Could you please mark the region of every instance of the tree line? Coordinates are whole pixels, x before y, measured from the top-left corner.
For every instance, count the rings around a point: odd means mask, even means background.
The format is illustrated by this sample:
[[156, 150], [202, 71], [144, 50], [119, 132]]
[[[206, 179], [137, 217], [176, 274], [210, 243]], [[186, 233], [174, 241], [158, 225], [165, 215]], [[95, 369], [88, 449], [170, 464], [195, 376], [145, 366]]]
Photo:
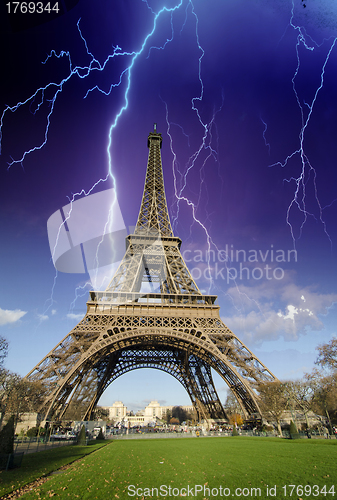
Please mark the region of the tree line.
[[[302, 379], [298, 380], [267, 382], [258, 385], [258, 390], [260, 401], [260, 408], [265, 419], [270, 422], [276, 424], [279, 435], [282, 435], [281, 422], [286, 411], [290, 411], [295, 420], [298, 411], [305, 417], [305, 429], [310, 429], [309, 416], [310, 411], [326, 420], [331, 435], [334, 424], [337, 425], [337, 338], [333, 337], [328, 343], [320, 345], [316, 348], [318, 352], [318, 356], [315, 362], [316, 367], [310, 373], [306, 373]], [[230, 419], [234, 420], [241, 416], [241, 409], [234, 397], [230, 394], [226, 402], [226, 409]]]
[[2, 337], [0, 337], [0, 430], [3, 423], [10, 415], [14, 420], [14, 428], [20, 419], [21, 415], [25, 413], [35, 412], [37, 407], [43, 402], [43, 385], [39, 382], [33, 382], [26, 380], [17, 374], [10, 371], [4, 368], [4, 362], [8, 352], [8, 342]]

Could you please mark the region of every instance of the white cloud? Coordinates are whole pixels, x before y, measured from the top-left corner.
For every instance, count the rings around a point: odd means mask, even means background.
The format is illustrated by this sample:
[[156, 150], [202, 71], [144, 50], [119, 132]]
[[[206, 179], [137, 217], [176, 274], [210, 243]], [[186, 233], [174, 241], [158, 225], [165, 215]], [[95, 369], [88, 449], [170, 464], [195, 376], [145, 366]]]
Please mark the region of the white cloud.
[[68, 313], [67, 316], [67, 318], [76, 320], [77, 321], [81, 321], [79, 320], [83, 319], [84, 315], [83, 313], [81, 314]]
[[[228, 290], [233, 305], [232, 314], [222, 318], [226, 325], [244, 342], [255, 343], [276, 340], [283, 337], [286, 341], [296, 341], [300, 335], [304, 335], [309, 331], [320, 331], [324, 329], [323, 319], [328, 313], [331, 306], [337, 302], [337, 294], [326, 294], [318, 292], [314, 287], [301, 287], [295, 284], [290, 276], [281, 283], [265, 283], [252, 287], [241, 287]], [[302, 308], [304, 300], [306, 308]]]
[[12, 310], [4, 310], [0, 308], [0, 326], [7, 324], [14, 323], [20, 320], [27, 312], [19, 310], [20, 309]]
[[294, 323], [295, 319], [295, 314], [298, 314], [298, 308], [297, 308], [292, 305], [288, 305], [287, 307], [288, 313], [285, 315], [280, 311], [276, 314], [280, 317], [284, 319], [291, 319]]
[[57, 311], [54, 309], [51, 311], [52, 316], [53, 315], [55, 315]]
[[41, 322], [45, 321], [49, 319], [49, 316], [48, 315], [38, 314], [38, 318], [40, 321]]

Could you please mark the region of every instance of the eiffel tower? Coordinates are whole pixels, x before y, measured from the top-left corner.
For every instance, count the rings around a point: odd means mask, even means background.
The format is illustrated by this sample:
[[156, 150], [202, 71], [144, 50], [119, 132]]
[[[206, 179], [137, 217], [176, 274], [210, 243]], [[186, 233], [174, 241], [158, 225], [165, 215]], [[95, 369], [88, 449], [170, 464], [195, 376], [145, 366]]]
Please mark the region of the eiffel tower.
[[177, 379], [187, 391], [200, 420], [225, 419], [226, 415], [217, 393], [212, 376], [212, 369], [220, 375], [234, 394], [246, 417], [255, 414], [261, 414], [257, 389], [260, 382], [276, 380], [274, 376], [221, 320], [215, 295], [206, 295], [200, 292], [187, 267], [180, 252], [181, 240], [174, 236], [169, 218], [164, 187], [161, 154], [162, 137], [155, 127], [148, 137], [149, 154], [144, 191], [138, 220], [133, 234], [127, 235], [125, 255], [106, 291], [90, 291], [86, 315], [59, 344], [36, 365], [26, 377], [30, 380], [41, 382], [45, 390], [43, 403], [38, 410], [42, 420], [60, 421], [70, 419], [89, 420], [102, 394], [113, 381], [126, 372], [140, 368], [155, 368], [168, 373]]

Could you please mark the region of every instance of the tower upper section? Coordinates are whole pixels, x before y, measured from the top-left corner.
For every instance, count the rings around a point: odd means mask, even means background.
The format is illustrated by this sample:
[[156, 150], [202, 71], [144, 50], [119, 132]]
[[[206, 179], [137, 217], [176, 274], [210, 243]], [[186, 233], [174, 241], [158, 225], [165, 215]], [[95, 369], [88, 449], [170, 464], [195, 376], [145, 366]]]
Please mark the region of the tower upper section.
[[168, 213], [164, 184], [161, 155], [162, 135], [156, 132], [156, 124], [153, 131], [148, 135], [148, 144], [149, 152], [146, 176], [142, 201], [139, 215], [135, 231], [135, 234], [142, 234], [155, 233], [162, 237], [173, 237], [173, 233]]
[[168, 213], [164, 187], [161, 154], [162, 135], [158, 134], [155, 128], [148, 136], [149, 155], [143, 196], [139, 215], [135, 231], [126, 238], [126, 253], [110, 283], [102, 296], [105, 301], [122, 300], [135, 301], [147, 299], [153, 302], [157, 301], [175, 303], [187, 301], [187, 295], [198, 304], [214, 303], [216, 296], [202, 296], [200, 291], [186, 265], [180, 252], [181, 239], [174, 237]]

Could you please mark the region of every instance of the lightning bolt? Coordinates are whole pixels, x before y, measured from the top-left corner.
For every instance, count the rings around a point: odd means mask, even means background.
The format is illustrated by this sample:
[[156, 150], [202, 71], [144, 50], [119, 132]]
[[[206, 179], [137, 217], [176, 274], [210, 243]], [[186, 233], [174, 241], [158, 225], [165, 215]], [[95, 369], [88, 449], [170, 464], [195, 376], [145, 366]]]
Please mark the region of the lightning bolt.
[[[123, 88], [123, 101], [108, 130], [106, 150], [107, 158], [107, 175], [95, 183], [89, 191], [80, 190], [69, 197], [71, 204], [78, 196], [87, 196], [98, 183], [111, 180], [116, 190], [116, 183], [112, 156], [114, 132], [122, 116], [129, 107], [129, 97], [133, 79], [133, 71], [137, 60], [143, 56], [149, 59], [153, 51], [164, 50], [173, 40], [177, 31], [174, 25], [174, 13], [179, 10], [185, 8], [185, 17], [180, 28], [180, 34], [185, 26], [188, 16], [193, 15], [195, 22], [195, 40], [199, 52], [197, 77], [199, 81], [200, 93], [191, 99], [191, 108], [198, 120], [202, 133], [200, 144], [190, 157], [182, 172], [179, 169], [170, 127], [177, 125], [169, 121], [168, 108], [166, 104], [166, 114], [167, 134], [170, 140], [170, 147], [173, 159], [172, 166], [176, 206], [173, 224], [177, 223], [181, 203], [185, 203], [190, 208], [193, 221], [204, 231], [208, 252], [207, 266], [211, 277], [210, 250], [213, 246], [218, 250], [207, 228], [208, 213], [205, 220], [197, 215], [204, 191], [208, 195], [205, 177], [206, 164], [211, 158], [219, 165], [217, 149], [214, 145], [214, 130], [216, 130], [216, 115], [222, 108], [222, 103], [218, 110], [213, 110], [213, 115], [208, 122], [202, 116], [202, 107], [204, 96], [204, 85], [202, 75], [202, 64], [205, 53], [199, 38], [199, 22], [192, 0], [181, 0], [172, 7], [163, 7], [155, 12], [146, 0], [142, 0], [146, 5], [153, 18], [152, 27], [135, 50], [125, 52], [118, 44], [112, 47], [112, 52], [102, 63], [97, 59], [91, 50], [80, 28], [80, 19], [77, 23], [77, 31], [82, 41], [89, 63], [81, 66], [74, 64], [69, 51], [57, 52], [53, 49], [43, 62], [44, 66], [56, 59], [67, 60], [68, 68], [66, 76], [37, 89], [32, 95], [12, 106], [6, 105], [0, 120], [0, 154], [1, 152], [3, 128], [8, 114], [27, 106], [32, 114], [44, 113], [46, 124], [41, 141], [8, 163], [8, 168], [18, 165], [23, 165], [27, 156], [40, 150], [47, 144], [53, 112], [57, 103], [57, 99], [70, 81], [74, 79], [85, 80], [88, 76], [104, 72], [111, 60], [119, 58], [123, 60], [124, 67], [114, 82], [110, 82], [107, 89], [95, 84], [86, 91], [84, 98], [89, 98], [92, 92], [99, 92], [108, 96], [117, 88]], [[295, 192], [287, 211], [286, 219], [295, 246], [296, 237], [291, 218], [292, 208], [297, 208], [303, 216], [300, 228], [300, 235], [308, 216], [315, 216], [306, 209], [306, 187], [310, 179], [313, 184], [319, 213], [318, 218], [322, 224], [325, 232], [331, 242], [323, 217], [323, 209], [319, 200], [316, 182], [316, 172], [305, 153], [304, 142], [305, 134], [319, 93], [323, 86], [325, 70], [336, 42], [335, 38], [331, 43], [321, 71], [321, 82], [309, 104], [301, 100], [296, 84], [301, 62], [300, 58], [299, 47], [303, 46], [307, 51], [314, 51], [317, 46], [301, 27], [294, 25], [294, 3], [289, 26], [298, 33], [296, 47], [297, 65], [292, 81], [293, 89], [302, 118], [298, 149], [288, 155], [284, 162], [278, 162], [272, 165], [285, 167], [291, 158], [299, 156], [301, 161], [301, 171], [299, 176], [291, 176], [284, 182], [295, 183]], [[160, 46], [150, 45], [151, 39], [157, 31], [158, 21], [163, 15], [168, 15], [171, 27], [171, 34]], [[199, 163], [200, 185], [196, 198], [193, 202], [186, 194], [187, 181], [189, 176]], [[53, 295], [57, 276], [56, 272], [48, 310], [53, 305]], [[267, 126], [261, 119], [265, 127], [263, 134], [266, 146], [270, 147], [265, 138]], [[75, 301], [82, 287], [75, 290]], [[209, 289], [215, 284], [211, 278]], [[72, 215], [70, 211], [63, 223]], [[112, 220], [107, 220], [106, 229]], [[188, 137], [181, 126], [182, 133]]]
[[[175, 215], [172, 220], [173, 226], [175, 228], [179, 216], [180, 202], [185, 202], [191, 209], [193, 221], [201, 227], [205, 234], [208, 249], [207, 256], [207, 261], [208, 275], [210, 276], [208, 294], [213, 284], [213, 281], [210, 264], [210, 250], [212, 245], [216, 246], [213, 241], [205, 224], [197, 217], [197, 213], [201, 199], [202, 191], [205, 179], [204, 174], [205, 165], [212, 156], [218, 164], [217, 152], [212, 146], [212, 135], [211, 131], [215, 120], [216, 113], [215, 111], [209, 123], [204, 122], [200, 114], [198, 107], [203, 101], [204, 91], [204, 85], [202, 77], [202, 60], [205, 53], [200, 43], [198, 29], [199, 20], [191, 0], [187, 4], [185, 14], [185, 19], [180, 31], [180, 34], [186, 25], [189, 7], [195, 22], [195, 37], [197, 46], [200, 53], [198, 60], [198, 78], [200, 86], [200, 94], [191, 100], [191, 108], [195, 113], [203, 130], [203, 135], [199, 146], [196, 151], [192, 154], [187, 163], [184, 173], [180, 172], [177, 163], [177, 156], [174, 150], [173, 139], [171, 133], [171, 124], [169, 120], [168, 106], [166, 102], [162, 100], [164, 102], [166, 113], [167, 134], [170, 142], [170, 148], [172, 155], [172, 168], [174, 184], [174, 192], [176, 200], [176, 206]], [[195, 166], [197, 161], [203, 151], [208, 151], [200, 169], [200, 181], [198, 198], [195, 203], [183, 194], [187, 184], [187, 177], [190, 172]], [[183, 129], [180, 125], [175, 124], [180, 128], [183, 134], [189, 140]], [[178, 189], [177, 171], [180, 176], [180, 186]], [[171, 19], [172, 38], [174, 33]], [[192, 231], [192, 225], [189, 230]]]
[[[195, 19], [195, 36], [198, 49], [201, 52], [198, 60], [198, 78], [200, 86], [200, 92], [198, 96], [192, 98], [191, 103], [191, 108], [196, 115], [202, 131], [202, 137], [199, 146], [189, 158], [185, 166], [184, 172], [180, 171], [178, 166], [177, 155], [174, 148], [171, 127], [176, 126], [180, 128], [183, 134], [187, 139], [189, 146], [189, 138], [181, 125], [170, 122], [168, 107], [167, 103], [162, 99], [165, 106], [165, 113], [167, 128], [166, 132], [169, 138], [172, 157], [172, 169], [174, 185], [174, 192], [176, 200], [175, 205], [175, 215], [172, 220], [174, 228], [176, 226], [179, 217], [180, 203], [183, 202], [190, 208], [193, 221], [190, 227], [190, 233], [191, 235], [193, 223], [201, 227], [205, 235], [207, 248], [206, 255], [206, 259], [208, 274], [208, 295], [213, 287], [223, 294], [224, 292], [216, 286], [213, 278], [210, 259], [211, 251], [212, 246], [219, 252], [219, 249], [213, 240], [205, 223], [203, 223], [197, 215], [202, 196], [203, 187], [205, 186], [207, 196], [206, 203], [207, 207], [208, 197], [207, 187], [205, 183], [205, 167], [212, 157], [218, 166], [218, 172], [222, 185], [223, 180], [220, 174], [220, 166], [217, 149], [212, 146], [213, 140], [212, 127], [216, 128], [216, 116], [222, 109], [224, 101], [224, 96], [222, 92], [222, 101], [220, 106], [217, 110], [213, 110], [212, 116], [209, 122], [204, 121], [197, 107], [202, 104], [204, 95], [204, 85], [202, 75], [202, 60], [205, 54], [204, 50], [200, 44], [198, 30], [199, 21], [192, 2], [190, 0], [191, 12]], [[184, 194], [188, 181], [188, 176], [196, 167], [200, 159], [201, 165], [199, 169], [200, 178], [199, 189], [197, 196], [197, 200], [194, 202]], [[234, 304], [234, 299], [227, 292], [225, 294], [230, 300], [237, 311], [241, 312], [239, 308]], [[233, 278], [234, 285], [240, 295], [247, 295], [241, 293], [235, 279]], [[204, 159], [201, 158], [201, 154], [207, 152]], [[227, 262], [225, 262], [226, 271], [230, 272], [227, 266]], [[206, 221], [209, 217], [206, 211]], [[254, 303], [260, 308], [254, 299]], [[180, 179], [177, 179], [178, 172]], [[230, 260], [227, 254], [228, 261]]]
[[[79, 192], [73, 194], [71, 198], [68, 198], [70, 205], [69, 211], [68, 211], [58, 229], [54, 246], [52, 253], [52, 261], [54, 261], [54, 257], [59, 240], [62, 228], [66, 225], [68, 220], [70, 219], [73, 208], [73, 204], [76, 198], [83, 196], [88, 196], [100, 183], [105, 182], [109, 179], [109, 172], [105, 179], [100, 179], [96, 182], [93, 185], [87, 192], [83, 189]], [[50, 296], [46, 302], [44, 311], [42, 316], [46, 315], [54, 304], [54, 293], [56, 285], [58, 274], [57, 268], [56, 269]], [[83, 296], [78, 293], [79, 290], [87, 289], [87, 286], [91, 284], [87, 281], [84, 286], [80, 286], [76, 287], [75, 292], [75, 300], [71, 303], [70, 307], [70, 311], [72, 311], [76, 301], [78, 297]]]
[[266, 136], [267, 129], [268, 127], [266, 122], [262, 119], [261, 115], [260, 114], [260, 119], [264, 126], [263, 135], [263, 137], [265, 145], [268, 149], [269, 154], [270, 154], [270, 150], [271, 146], [270, 145], [267, 141]]
[[[188, 13], [188, 9], [190, 5], [193, 14], [197, 20], [193, 5], [191, 1], [180, 0], [174, 7], [162, 7], [157, 13], [150, 7], [146, 0], [142, 0], [147, 6], [153, 16], [152, 28], [144, 38], [138, 50], [127, 52], [117, 45], [113, 47], [113, 51], [102, 64], [90, 50], [87, 42], [80, 28], [80, 18], [77, 23], [77, 29], [84, 46], [86, 53], [89, 58], [89, 63], [85, 65], [74, 65], [70, 51], [63, 50], [58, 53], [53, 49], [41, 64], [47, 65], [54, 59], [63, 59], [67, 61], [68, 69], [66, 76], [56, 81], [49, 82], [47, 85], [39, 87], [32, 95], [12, 106], [6, 105], [2, 113], [0, 121], [0, 155], [2, 150], [3, 129], [8, 113], [14, 113], [27, 105], [32, 114], [42, 113], [48, 107], [48, 111], [45, 117], [46, 124], [42, 140], [24, 152], [20, 157], [12, 158], [8, 165], [8, 169], [18, 164], [23, 165], [27, 156], [39, 151], [47, 144], [50, 131], [50, 126], [57, 99], [71, 79], [85, 79], [90, 75], [96, 72], [103, 72], [111, 60], [115, 58], [123, 58], [126, 62], [125, 67], [121, 72], [117, 81], [111, 83], [108, 91], [96, 85], [87, 90], [84, 99], [88, 98], [91, 92], [97, 91], [109, 96], [116, 87], [125, 86], [123, 101], [109, 128], [106, 150], [107, 156], [107, 176], [98, 180], [87, 192], [83, 189], [69, 197], [71, 208], [59, 228], [58, 234], [53, 252], [54, 256], [62, 226], [71, 218], [72, 204], [78, 196], [88, 196], [99, 183], [106, 182], [110, 177], [116, 190], [116, 181], [113, 174], [112, 153], [113, 133], [118, 124], [121, 117], [129, 105], [129, 97], [132, 81], [132, 73], [136, 61], [147, 50], [147, 59], [151, 54], [152, 50], [163, 50], [174, 38], [173, 16], [175, 11], [180, 10], [186, 2], [186, 14], [181, 30], [184, 28]], [[171, 37], [166, 39], [162, 46], [152, 46], [147, 49], [151, 38], [157, 30], [158, 18], [169, 13], [171, 26]], [[57, 271], [53, 283], [51, 295], [46, 308], [45, 313], [51, 308], [54, 302], [53, 296], [57, 278]], [[200, 77], [202, 88], [201, 96], [194, 100], [200, 102], [203, 94], [203, 85]], [[193, 108], [197, 113], [201, 122], [200, 116], [193, 100]], [[202, 50], [200, 46], [196, 26], [196, 33], [198, 46]], [[78, 297], [78, 292], [82, 287], [77, 288], [74, 295]], [[199, 72], [203, 54], [203, 50], [199, 62]]]
[[[283, 162], [279, 161], [269, 167], [279, 166], [283, 168], [287, 166], [290, 160], [299, 156], [300, 162], [300, 174], [297, 176], [292, 176], [283, 180], [287, 183], [294, 183], [295, 187], [293, 197], [288, 207], [286, 215], [286, 222], [289, 227], [294, 249], [296, 248], [296, 238], [295, 230], [291, 221], [291, 213], [293, 209], [297, 209], [302, 216], [302, 221], [299, 227], [298, 234], [298, 238], [300, 238], [305, 224], [309, 216], [320, 222], [332, 248], [332, 241], [323, 218], [323, 210], [319, 198], [316, 180], [317, 174], [306, 153], [304, 144], [306, 131], [310, 122], [319, 92], [323, 89], [325, 72], [327, 66], [332, 52], [336, 44], [337, 38], [324, 39], [322, 44], [317, 44], [306, 32], [304, 28], [294, 24], [294, 2], [292, 1], [291, 17], [288, 25], [297, 33], [296, 44], [295, 48], [297, 61], [296, 69], [292, 78], [292, 87], [300, 113], [301, 119], [301, 127], [299, 133], [299, 145], [298, 149], [289, 154]], [[310, 102], [302, 100], [296, 84], [301, 65], [300, 47], [302, 47], [307, 51], [312, 53], [317, 49], [322, 47], [324, 43], [331, 42], [322, 66], [320, 77], [320, 82], [316, 89]], [[313, 186], [315, 199], [318, 211], [318, 216], [307, 210], [307, 184], [311, 180]]]
[[[110, 152], [112, 143], [112, 131], [116, 127], [119, 120], [128, 107], [128, 100], [131, 83], [132, 70], [137, 59], [144, 51], [148, 41], [156, 31], [158, 18], [166, 12], [171, 13], [171, 25], [173, 31], [172, 18], [172, 13], [181, 7], [184, 0], [180, 0], [178, 4], [172, 8], [164, 7], [154, 16], [153, 27], [143, 41], [139, 50], [131, 52], [124, 52], [118, 45], [113, 48], [113, 53], [108, 56], [102, 65], [90, 51], [87, 43], [80, 29], [80, 20], [78, 20], [77, 25], [78, 32], [84, 44], [87, 54], [90, 58], [90, 63], [86, 66], [74, 66], [72, 60], [70, 52], [64, 50], [58, 53], [53, 49], [42, 63], [46, 65], [48, 61], [54, 57], [58, 59], [65, 58], [68, 60], [69, 74], [57, 82], [50, 82], [46, 86], [38, 88], [32, 95], [12, 106], [7, 105], [2, 113], [0, 123], [0, 155], [1, 153], [3, 128], [5, 116], [10, 112], [14, 113], [21, 107], [26, 105], [33, 106], [34, 102], [38, 101], [34, 114], [41, 109], [43, 104], [47, 103], [50, 108], [46, 118], [47, 123], [45, 128], [44, 137], [41, 143], [24, 152], [20, 158], [14, 159], [8, 163], [8, 169], [15, 164], [22, 164], [28, 155], [41, 149], [47, 144], [50, 125], [52, 116], [57, 98], [62, 91], [65, 85], [75, 76], [81, 79], [85, 79], [93, 72], [100, 72], [104, 71], [111, 59], [119, 57], [131, 58], [131, 62], [124, 69], [121, 73], [117, 82], [111, 83], [109, 90], [106, 91], [97, 85], [87, 90], [84, 98], [87, 98], [90, 93], [96, 90], [106, 95], [110, 95], [114, 88], [121, 86], [123, 79], [126, 78], [126, 88], [124, 94], [124, 102], [111, 125], [108, 135], [107, 153], [108, 157], [108, 170], [110, 175], [115, 183], [111, 167], [111, 156]], [[161, 49], [164, 49], [167, 44], [170, 40], [166, 40]], [[52, 93], [51, 97], [47, 99], [47, 92]], [[159, 47], [151, 47], [148, 53], [155, 48], [159, 49]], [[154, 11], [148, 6], [152, 13]]]

